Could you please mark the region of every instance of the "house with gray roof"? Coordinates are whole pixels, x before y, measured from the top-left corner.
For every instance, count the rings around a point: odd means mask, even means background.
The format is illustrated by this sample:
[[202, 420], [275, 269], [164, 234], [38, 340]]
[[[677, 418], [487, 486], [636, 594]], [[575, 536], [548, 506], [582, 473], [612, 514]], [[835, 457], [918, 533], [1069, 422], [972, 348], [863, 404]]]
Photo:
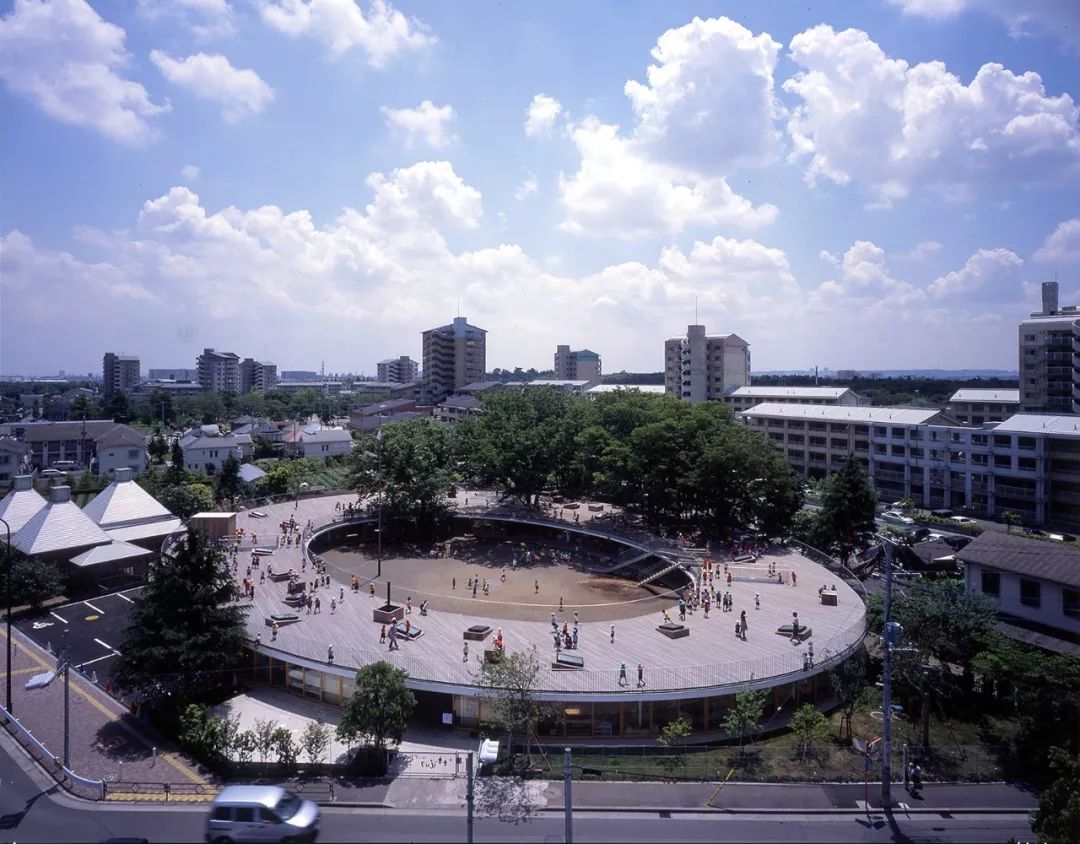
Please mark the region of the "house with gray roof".
[[429, 415], [428, 412], [419, 410], [415, 399], [401, 398], [351, 408], [349, 412], [349, 427], [356, 431], [365, 432], [375, 431], [381, 425], [406, 419]]
[[11, 486], [15, 476], [21, 472], [28, 463], [30, 452], [30, 446], [11, 437], [0, 437], [0, 488], [5, 488]]
[[996, 603], [1001, 621], [999, 628], [1008, 636], [1054, 652], [1080, 655], [1080, 548], [1063, 542], [1033, 538], [997, 531], [985, 531], [955, 555], [964, 564], [966, 590], [984, 595]]
[[253, 454], [253, 445], [251, 436], [244, 434], [229, 434], [218, 436], [197, 435], [192, 431], [179, 440], [184, 457], [185, 467], [191, 471], [203, 470], [210, 475], [218, 473], [227, 459], [231, 456], [242, 462], [251, 458]]

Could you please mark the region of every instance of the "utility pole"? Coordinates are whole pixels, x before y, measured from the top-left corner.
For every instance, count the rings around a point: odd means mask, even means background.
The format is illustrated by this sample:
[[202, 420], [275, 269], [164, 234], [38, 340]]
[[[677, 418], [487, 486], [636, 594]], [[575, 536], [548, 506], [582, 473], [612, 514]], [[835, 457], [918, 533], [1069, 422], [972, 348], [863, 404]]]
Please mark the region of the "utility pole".
[[382, 523], [384, 492], [384, 484], [381, 472], [382, 438], [382, 426], [383, 414], [380, 414], [377, 435], [377, 473], [379, 484], [379, 497], [377, 517], [377, 578], [381, 577], [382, 549]]
[[566, 844], [573, 844], [572, 797], [572, 753], [571, 748], [567, 747], [564, 750], [564, 796], [565, 818], [565, 840]]
[[6, 624], [6, 708], [10, 716], [13, 708], [12, 698], [12, 612], [13, 606], [12, 583], [12, 571], [14, 562], [11, 550], [11, 535], [10, 526], [6, 520], [0, 518], [6, 530], [5, 558], [6, 566], [6, 585], [7, 601]]
[[69, 748], [70, 730], [70, 724], [69, 717], [70, 713], [69, 702], [70, 678], [70, 666], [68, 636], [68, 630], [64, 629], [63, 641], [57, 664], [57, 671], [62, 670], [64, 675], [64, 728], [63, 751], [63, 764], [64, 768], [70, 768]]
[[467, 807], [467, 844], [472, 844], [473, 840], [474, 793], [474, 765], [473, 754], [470, 750], [466, 757], [467, 787], [466, 797]]
[[891, 678], [893, 650], [899, 643], [903, 631], [900, 625], [891, 620], [892, 586], [892, 568], [895, 546], [892, 541], [883, 539], [885, 565], [884, 590], [884, 619], [883, 640], [884, 648], [883, 671], [883, 708], [881, 793], [882, 807], [887, 808], [892, 805], [891, 792], [891, 723], [892, 715], [891, 690]]

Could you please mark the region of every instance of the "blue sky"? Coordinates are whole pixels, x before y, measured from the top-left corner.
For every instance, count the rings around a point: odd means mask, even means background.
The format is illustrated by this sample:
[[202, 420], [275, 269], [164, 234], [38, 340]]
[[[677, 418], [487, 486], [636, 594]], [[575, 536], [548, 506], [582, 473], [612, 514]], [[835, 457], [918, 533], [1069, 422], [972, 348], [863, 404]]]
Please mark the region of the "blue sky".
[[662, 369], [662, 342], [698, 317], [712, 333], [737, 332], [751, 343], [755, 368], [1016, 367], [1016, 320], [1038, 305], [1038, 282], [1058, 277], [1064, 303], [1080, 301], [1080, 5], [1070, 0], [875, 0], [835, 3], [392, 3], [366, 0], [8, 0], [0, 3], [0, 372], [98, 371], [105, 350], [141, 355], [143, 366], [190, 366], [205, 345], [272, 360], [285, 369], [374, 372], [376, 360], [401, 354], [420, 357], [420, 332], [460, 313], [489, 331], [488, 366], [548, 367], [558, 343], [600, 351], [606, 371]]

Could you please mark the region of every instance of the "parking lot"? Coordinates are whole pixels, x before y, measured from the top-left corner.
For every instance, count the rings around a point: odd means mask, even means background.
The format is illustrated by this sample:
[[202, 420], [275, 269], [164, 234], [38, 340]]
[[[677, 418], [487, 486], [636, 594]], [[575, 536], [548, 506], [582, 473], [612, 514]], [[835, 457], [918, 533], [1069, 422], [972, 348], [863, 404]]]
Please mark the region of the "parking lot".
[[103, 685], [119, 653], [129, 621], [130, 609], [142, 587], [138, 587], [75, 602], [55, 608], [38, 616], [17, 622], [16, 627], [43, 648], [48, 647], [55, 653], [62, 648], [64, 637], [64, 630], [68, 632], [67, 643], [72, 665], [89, 675], [94, 671]]

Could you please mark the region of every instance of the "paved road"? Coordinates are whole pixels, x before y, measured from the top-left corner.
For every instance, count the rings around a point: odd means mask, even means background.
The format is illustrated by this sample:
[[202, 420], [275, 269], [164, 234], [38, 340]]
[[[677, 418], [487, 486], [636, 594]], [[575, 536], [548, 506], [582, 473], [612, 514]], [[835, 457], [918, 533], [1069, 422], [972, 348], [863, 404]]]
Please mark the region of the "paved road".
[[21, 620], [14, 626], [43, 648], [51, 644], [54, 652], [61, 647], [64, 631], [68, 630], [68, 645], [72, 663], [76, 667], [81, 666], [87, 675], [94, 671], [103, 680], [110, 672], [124, 640], [132, 603], [141, 591], [140, 587], [71, 603], [34, 617]]

